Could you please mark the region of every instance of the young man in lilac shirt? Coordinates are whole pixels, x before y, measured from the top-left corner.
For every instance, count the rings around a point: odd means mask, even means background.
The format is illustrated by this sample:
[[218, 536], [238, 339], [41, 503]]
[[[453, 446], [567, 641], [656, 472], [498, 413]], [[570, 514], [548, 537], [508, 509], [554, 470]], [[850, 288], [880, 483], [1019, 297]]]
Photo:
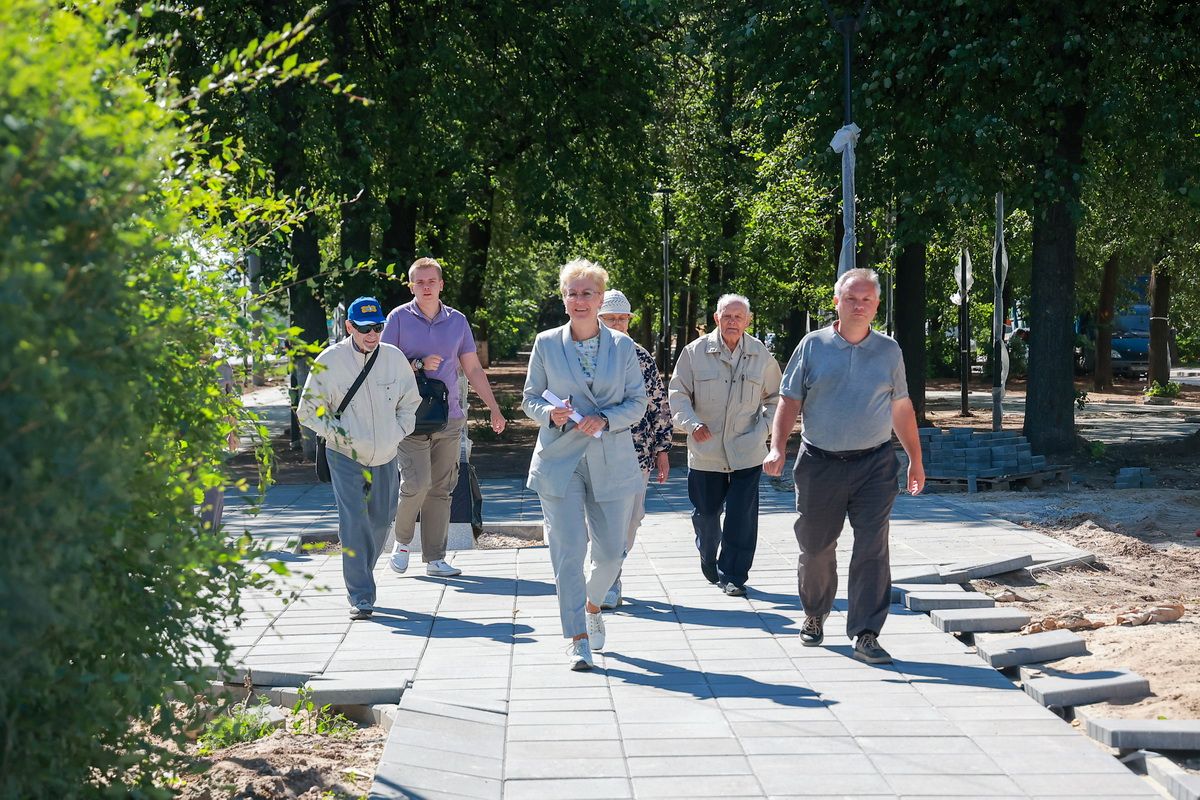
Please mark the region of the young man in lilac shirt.
[[401, 348], [414, 370], [424, 369], [426, 376], [443, 381], [449, 390], [448, 424], [444, 430], [431, 434], [407, 436], [399, 445], [400, 495], [395, 524], [396, 545], [389, 563], [394, 571], [406, 572], [418, 513], [421, 520], [421, 551], [428, 575], [444, 577], [456, 576], [462, 572], [445, 561], [452, 492], [458, 481], [461, 432], [465, 423], [465, 409], [461, 407], [458, 386], [459, 368], [490, 410], [491, 428], [499, 434], [506, 425], [478, 356], [471, 328], [465, 316], [439, 301], [444, 285], [441, 265], [433, 257], [415, 260], [407, 273], [415, 299], [390, 311], [381, 341]]

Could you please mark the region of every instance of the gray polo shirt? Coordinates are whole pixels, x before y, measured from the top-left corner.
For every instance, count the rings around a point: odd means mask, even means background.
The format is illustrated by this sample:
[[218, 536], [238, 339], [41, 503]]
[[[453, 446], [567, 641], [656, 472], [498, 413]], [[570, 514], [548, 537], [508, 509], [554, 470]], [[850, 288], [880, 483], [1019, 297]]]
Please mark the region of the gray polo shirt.
[[851, 345], [831, 325], [805, 336], [792, 355], [784, 373], [780, 392], [783, 396], [801, 401], [802, 435], [804, 440], [822, 450], [837, 451], [862, 450], [880, 445], [890, 439], [892, 431], [891, 403], [908, 395], [901, 349], [894, 339], [872, 330], [859, 344]]

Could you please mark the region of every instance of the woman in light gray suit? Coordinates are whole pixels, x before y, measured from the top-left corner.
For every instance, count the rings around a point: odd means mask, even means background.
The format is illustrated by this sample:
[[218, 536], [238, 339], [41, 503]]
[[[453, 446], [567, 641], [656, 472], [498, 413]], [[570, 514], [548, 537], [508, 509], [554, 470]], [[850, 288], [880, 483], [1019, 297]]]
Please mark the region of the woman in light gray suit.
[[[572, 641], [567, 651], [572, 670], [587, 670], [593, 666], [592, 651], [603, 649], [605, 632], [599, 606], [620, 570], [625, 554], [625, 539], [631, 503], [640, 487], [642, 475], [629, 429], [643, 418], [648, 400], [632, 339], [599, 325], [598, 315], [609, 275], [602, 267], [581, 258], [561, 267], [559, 284], [570, 323], [538, 334], [532, 350], [522, 404], [523, 411], [541, 426], [526, 485], [540, 496], [556, 584], [563, 634]], [[584, 566], [589, 537], [591, 541], [593, 570], [585, 583]], [[567, 404], [561, 409], [543, 396], [548, 391]]]

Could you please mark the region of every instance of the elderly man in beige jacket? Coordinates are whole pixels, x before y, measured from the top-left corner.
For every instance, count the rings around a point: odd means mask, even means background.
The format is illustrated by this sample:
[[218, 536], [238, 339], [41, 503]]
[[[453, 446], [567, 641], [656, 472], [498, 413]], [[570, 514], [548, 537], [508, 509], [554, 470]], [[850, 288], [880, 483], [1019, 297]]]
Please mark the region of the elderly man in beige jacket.
[[743, 596], [757, 543], [759, 480], [767, 450], [767, 437], [779, 398], [781, 369], [765, 344], [745, 332], [752, 318], [748, 298], [728, 293], [718, 300], [714, 331], [689, 343], [679, 357], [668, 390], [674, 424], [688, 432], [688, 491], [694, 508], [692, 517], [703, 575], [729, 596]]

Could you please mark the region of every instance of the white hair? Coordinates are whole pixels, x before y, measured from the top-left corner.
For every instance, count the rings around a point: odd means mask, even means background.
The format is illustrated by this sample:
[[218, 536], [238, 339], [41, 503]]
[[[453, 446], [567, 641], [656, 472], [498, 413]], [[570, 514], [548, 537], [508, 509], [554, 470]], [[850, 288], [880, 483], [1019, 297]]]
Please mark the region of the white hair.
[[834, 286], [834, 293], [836, 297], [841, 297], [846, 286], [854, 280], [868, 280], [873, 284], [877, 298], [882, 294], [881, 286], [878, 274], [874, 270], [865, 268], [856, 268], [847, 271], [838, 278]]
[[746, 296], [730, 293], [722, 295], [718, 300], [716, 307], [716, 314], [720, 315], [725, 308], [734, 303], [740, 303], [745, 307], [748, 313], [750, 313], [750, 302]]

